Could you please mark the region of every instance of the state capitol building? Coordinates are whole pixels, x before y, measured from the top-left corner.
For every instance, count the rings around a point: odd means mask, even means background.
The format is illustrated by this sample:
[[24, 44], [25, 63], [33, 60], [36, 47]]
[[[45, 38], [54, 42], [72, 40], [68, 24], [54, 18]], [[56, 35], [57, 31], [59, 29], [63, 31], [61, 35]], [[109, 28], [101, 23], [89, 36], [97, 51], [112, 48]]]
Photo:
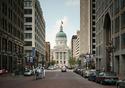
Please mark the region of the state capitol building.
[[62, 22], [60, 27], [60, 31], [56, 34], [56, 40], [55, 38], [56, 44], [53, 49], [53, 60], [55, 60], [57, 65], [60, 67], [64, 65], [67, 66], [68, 66], [69, 53], [69, 49], [67, 45], [67, 37], [65, 33], [63, 31], [63, 25], [62, 27], [63, 22]]

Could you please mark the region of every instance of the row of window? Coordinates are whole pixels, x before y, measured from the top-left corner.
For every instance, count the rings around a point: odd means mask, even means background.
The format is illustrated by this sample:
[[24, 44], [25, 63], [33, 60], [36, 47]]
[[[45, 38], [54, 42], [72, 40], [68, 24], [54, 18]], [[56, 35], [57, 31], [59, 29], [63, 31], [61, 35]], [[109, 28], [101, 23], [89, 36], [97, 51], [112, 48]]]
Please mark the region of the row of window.
[[[63, 53], [60, 52], [59, 54], [57, 51], [56, 55], [57, 53], [56, 57], [58, 60], [58, 58], [62, 59], [62, 56], [65, 60], [66, 56], [66, 53], [65, 52]], [[60, 55], [60, 56], [59, 57], [59, 55]]]
[[119, 9], [123, 9], [125, 6], [125, 0], [115, 0], [113, 6], [114, 10], [113, 8], [115, 14], [116, 14], [121, 10]]
[[18, 27], [16, 27], [11, 23], [7, 20], [3, 18], [0, 19], [1, 21], [0, 22], [0, 26], [1, 28], [0, 29], [8, 33], [9, 33], [14, 36], [22, 40], [23, 40], [24, 36], [23, 38], [24, 35], [23, 32], [18, 29], [16, 28]]
[[[63, 62], [65, 65], [66, 61], [60, 61], [61, 65]], [[59, 61], [57, 61], [57, 64], [59, 64]]]
[[[120, 17], [119, 16], [115, 18], [114, 22], [113, 20], [114, 24], [114, 28], [112, 29], [114, 29], [113, 32], [114, 33], [115, 33], [119, 32], [120, 28], [122, 29], [125, 27], [125, 13], [124, 11], [121, 15], [121, 22], [120, 21]], [[120, 27], [120, 23], [121, 23], [121, 27]]]
[[[14, 21], [12, 22], [16, 24], [23, 29], [23, 24], [22, 26], [23, 22], [24, 21], [22, 21], [24, 16], [23, 12], [23, 8], [21, 11], [19, 7], [19, 6], [16, 5], [13, 10], [13, 8], [10, 8], [12, 7], [8, 5], [11, 5], [3, 2], [0, 2], [0, 12], [1, 16], [3, 13], [3, 16], [5, 16], [11, 20], [12, 21]], [[19, 8], [15, 11], [14, 10], [15, 8]], [[18, 7], [16, 7], [16, 6], [17, 6]]]
[[[120, 37], [116, 37], [114, 40], [116, 41], [114, 41], [115, 47], [115, 51], [119, 50], [120, 48], [119, 44], [120, 46]], [[121, 49], [125, 49], [125, 34], [124, 32], [121, 36]]]
[[[114, 50], [117, 51], [120, 49], [120, 37], [116, 37], [114, 40]], [[125, 49], [125, 34], [124, 32], [121, 36], [121, 49]], [[102, 46], [98, 46], [100, 47], [96, 47], [96, 51], [97, 55], [100, 55], [102, 50], [102, 47], [101, 49]]]
[[23, 47], [21, 47], [21, 46], [16, 44], [11, 41], [8, 41], [8, 40], [4, 38], [0, 38], [0, 51], [6, 52], [10, 52], [13, 53], [11, 52], [22, 53], [23, 51]]
[[32, 17], [24, 17], [24, 22], [32, 22]]
[[32, 9], [24, 9], [24, 14], [32, 14]]
[[27, 31], [32, 30], [32, 25], [24, 25], [24, 30]]
[[25, 39], [32, 39], [32, 33], [25, 33], [24, 36]]
[[11, 72], [15, 69], [16, 65], [16, 59], [11, 56], [3, 55], [0, 54], [0, 64], [1, 62], [0, 69], [4, 68], [9, 70], [7, 71], [10, 72]]
[[32, 7], [32, 1], [24, 1], [24, 7]]

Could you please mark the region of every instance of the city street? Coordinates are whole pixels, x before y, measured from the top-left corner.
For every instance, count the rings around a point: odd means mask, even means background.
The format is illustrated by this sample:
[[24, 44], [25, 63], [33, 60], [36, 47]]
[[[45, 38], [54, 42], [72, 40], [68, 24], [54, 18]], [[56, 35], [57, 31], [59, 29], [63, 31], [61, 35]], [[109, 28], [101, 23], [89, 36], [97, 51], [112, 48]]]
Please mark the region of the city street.
[[66, 72], [54, 71], [47, 71], [46, 74], [46, 78], [42, 79], [36, 80], [33, 79], [33, 76], [26, 77], [22, 76], [16, 77], [0, 77], [0, 88], [117, 88], [114, 86], [101, 85], [94, 82], [89, 81], [76, 74], [71, 71]]

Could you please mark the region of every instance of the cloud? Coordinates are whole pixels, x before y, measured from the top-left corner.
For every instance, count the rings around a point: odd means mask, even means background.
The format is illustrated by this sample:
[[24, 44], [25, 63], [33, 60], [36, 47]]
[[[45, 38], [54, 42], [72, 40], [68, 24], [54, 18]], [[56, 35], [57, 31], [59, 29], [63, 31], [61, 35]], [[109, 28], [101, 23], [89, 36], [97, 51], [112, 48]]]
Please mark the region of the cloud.
[[53, 24], [51, 28], [50, 26], [51, 30], [46, 33], [47, 37], [46, 36], [47, 39], [45, 40], [50, 41], [51, 45], [51, 47], [52, 49], [55, 45], [55, 40], [57, 32], [59, 32], [61, 23], [62, 20], [63, 22], [63, 27], [66, 28], [69, 26], [69, 20], [67, 16], [64, 16], [64, 17], [56, 21], [54, 25]]
[[65, 0], [65, 4], [68, 6], [79, 6], [80, 4], [80, 0]]

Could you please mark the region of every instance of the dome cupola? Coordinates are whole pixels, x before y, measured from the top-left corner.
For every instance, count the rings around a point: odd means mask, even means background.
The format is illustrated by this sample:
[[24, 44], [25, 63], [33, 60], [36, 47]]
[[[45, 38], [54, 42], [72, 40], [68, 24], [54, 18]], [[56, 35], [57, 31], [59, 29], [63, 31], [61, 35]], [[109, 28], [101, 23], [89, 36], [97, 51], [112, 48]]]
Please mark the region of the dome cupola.
[[65, 33], [63, 31], [63, 27], [62, 26], [63, 22], [61, 22], [60, 31], [56, 34], [56, 38], [66, 38], [67, 37]]

